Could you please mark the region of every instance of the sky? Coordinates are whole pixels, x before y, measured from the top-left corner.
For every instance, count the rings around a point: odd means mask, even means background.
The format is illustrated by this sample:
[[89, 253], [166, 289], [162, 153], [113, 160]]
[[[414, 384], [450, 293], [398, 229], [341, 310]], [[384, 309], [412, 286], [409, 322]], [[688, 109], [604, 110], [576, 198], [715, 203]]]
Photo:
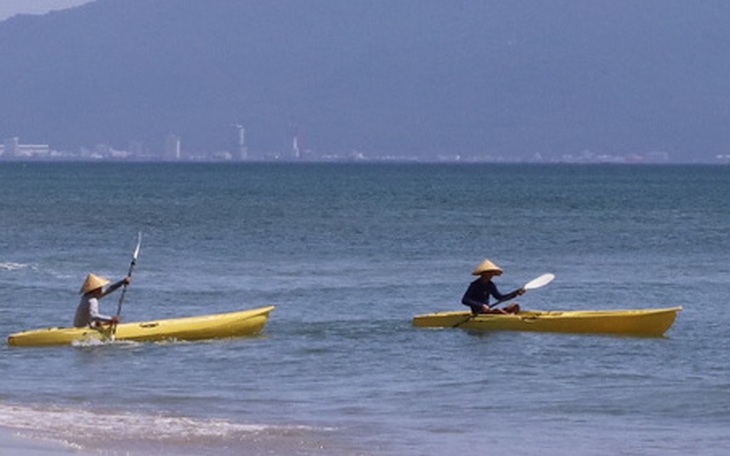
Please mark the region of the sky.
[[63, 9], [80, 5], [93, 0], [0, 0], [0, 21], [17, 14], [44, 14], [50, 11]]
[[[730, 150], [730, 85], [729, 30], [730, 0], [695, 2], [684, 0], [589, 2], [413, 0], [381, 3], [393, 6], [386, 11], [372, 7], [373, 0], [282, 1], [137, 0], [139, 7], [120, 17], [116, 8], [132, 1], [78, 0], [0, 0], [0, 21], [16, 14], [37, 14], [89, 4], [99, 6], [51, 16], [67, 16], [69, 20], [99, 20], [99, 28], [67, 27], [65, 18], [47, 16], [48, 21], [11, 21], [28, 28], [43, 26], [42, 32], [9, 35], [0, 41], [0, 76], [0, 138], [17, 136], [30, 144], [49, 144], [64, 151], [108, 143], [124, 149], [131, 142], [160, 150], [166, 134], [180, 135], [189, 150], [213, 150], [229, 146], [232, 122], [245, 124], [251, 150], [290, 151], [293, 132], [301, 133], [299, 147], [323, 153], [357, 150], [372, 153], [526, 156], [569, 154], [582, 157], [649, 153], [685, 159], [700, 153], [726, 156]], [[169, 17], [164, 28], [149, 28], [149, 17]], [[73, 104], [74, 109], [59, 117], [59, 107]], [[170, 11], [170, 3], [187, 5]], [[62, 39], [68, 46], [48, 45]], [[94, 47], [84, 44], [93, 35]], [[25, 68], [29, 77], [17, 77]], [[199, 22], [203, 10], [208, 20]]]

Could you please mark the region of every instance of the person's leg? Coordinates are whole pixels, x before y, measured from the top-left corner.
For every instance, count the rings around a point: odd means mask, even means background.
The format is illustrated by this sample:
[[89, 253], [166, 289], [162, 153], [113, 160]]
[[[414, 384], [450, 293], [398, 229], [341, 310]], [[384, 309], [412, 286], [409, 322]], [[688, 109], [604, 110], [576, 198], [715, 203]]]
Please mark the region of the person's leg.
[[516, 314], [520, 312], [520, 307], [518, 303], [513, 303], [511, 304], [510, 304], [504, 308], [505, 313], [514, 314]]

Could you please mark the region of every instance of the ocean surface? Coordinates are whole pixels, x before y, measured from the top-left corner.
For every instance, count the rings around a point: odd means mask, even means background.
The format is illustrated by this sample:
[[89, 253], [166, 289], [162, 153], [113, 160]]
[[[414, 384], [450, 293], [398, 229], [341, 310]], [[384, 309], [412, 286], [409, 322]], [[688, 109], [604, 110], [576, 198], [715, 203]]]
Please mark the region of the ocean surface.
[[[730, 166], [338, 164], [0, 163], [0, 426], [83, 454], [194, 455], [727, 455], [730, 443]], [[121, 312], [124, 321], [147, 320], [276, 305], [264, 332], [258, 337], [200, 342], [116, 343], [39, 348], [8, 347], [6, 335], [28, 328], [71, 325], [83, 280], [90, 271], [118, 280], [126, 274], [139, 231], [143, 233], [142, 250]], [[467, 309], [459, 303], [475, 265], [487, 257], [506, 270], [495, 282], [505, 293], [548, 271], [558, 276], [552, 284], [519, 297], [523, 307], [542, 309], [600, 309], [684, 306], [672, 328], [660, 338], [412, 328], [412, 316], [430, 311]], [[118, 293], [102, 299], [102, 312], [115, 313]]]

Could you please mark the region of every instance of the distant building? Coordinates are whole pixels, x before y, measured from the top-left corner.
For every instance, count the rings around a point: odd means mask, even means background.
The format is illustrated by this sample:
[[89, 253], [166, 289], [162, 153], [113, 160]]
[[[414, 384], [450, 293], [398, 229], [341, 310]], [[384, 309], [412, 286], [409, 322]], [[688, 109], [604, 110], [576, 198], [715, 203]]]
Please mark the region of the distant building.
[[301, 154], [299, 146], [299, 139], [298, 135], [295, 135], [293, 139], [292, 150], [292, 157], [295, 159], [299, 159], [301, 158]]
[[21, 144], [18, 137], [13, 137], [5, 139], [0, 155], [5, 158], [15, 159], [34, 158], [47, 158], [51, 156], [51, 150], [49, 145], [43, 144]]
[[175, 161], [180, 160], [181, 156], [181, 140], [179, 136], [173, 134], [169, 134], [165, 139], [163, 158], [164, 160]]
[[236, 130], [236, 146], [237, 158], [241, 160], [248, 160], [248, 152], [245, 140], [245, 136], [246, 130], [242, 125], [238, 124], [234, 124], [233, 126]]
[[19, 149], [19, 137], [13, 137], [5, 139], [4, 144], [4, 154], [8, 157], [14, 157], [18, 155]]

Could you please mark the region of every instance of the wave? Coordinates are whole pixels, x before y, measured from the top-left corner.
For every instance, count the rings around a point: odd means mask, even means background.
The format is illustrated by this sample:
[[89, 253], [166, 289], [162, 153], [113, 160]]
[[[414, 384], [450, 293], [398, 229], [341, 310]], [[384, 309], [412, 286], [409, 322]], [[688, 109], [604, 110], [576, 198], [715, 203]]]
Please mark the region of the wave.
[[95, 448], [101, 440], [111, 447], [141, 449], [145, 447], [162, 447], [182, 449], [221, 447], [229, 448], [269, 440], [291, 440], [293, 444], [308, 438], [318, 440], [310, 434], [328, 434], [332, 429], [311, 427], [302, 425], [281, 425], [242, 423], [224, 419], [191, 417], [165, 413], [129, 412], [76, 407], [36, 405], [20, 405], [0, 403], [0, 427], [11, 429], [30, 438], [53, 441], [77, 448]]
[[35, 266], [30, 264], [26, 264], [13, 262], [0, 262], [0, 270], [13, 271], [29, 268], [31, 269], [35, 269]]

